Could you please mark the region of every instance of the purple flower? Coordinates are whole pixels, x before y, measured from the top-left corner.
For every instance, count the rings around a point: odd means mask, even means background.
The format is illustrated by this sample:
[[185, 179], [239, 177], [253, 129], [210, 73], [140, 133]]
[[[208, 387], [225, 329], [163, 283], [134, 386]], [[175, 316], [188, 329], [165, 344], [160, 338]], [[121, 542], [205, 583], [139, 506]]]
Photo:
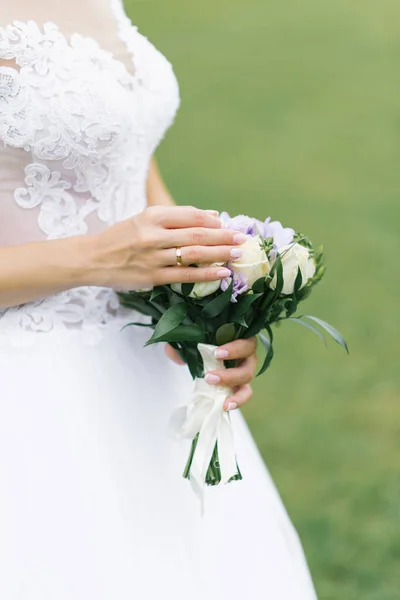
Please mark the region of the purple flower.
[[226, 278], [221, 281], [221, 290], [224, 291], [228, 288], [233, 278], [233, 287], [232, 291], [231, 302], [237, 302], [237, 296], [245, 292], [249, 289], [246, 279], [243, 275], [232, 271], [232, 276]]
[[222, 212], [220, 215], [220, 219], [223, 227], [233, 229], [252, 236], [258, 235], [262, 238], [267, 238], [272, 237], [277, 248], [290, 244], [293, 240], [295, 231], [290, 228], [284, 228], [280, 222], [278, 221], [271, 222], [271, 218], [269, 217], [263, 222], [257, 219], [244, 215], [239, 215], [232, 217], [226, 212]]
[[263, 236], [264, 224], [260, 221], [254, 218], [249, 217], [245, 215], [239, 215], [232, 217], [226, 212], [222, 212], [219, 217], [223, 226], [223, 227], [236, 230], [241, 232], [245, 234], [253, 236], [258, 234]]
[[272, 237], [274, 241], [274, 244], [278, 249], [291, 243], [293, 240], [295, 232], [292, 228], [284, 228], [280, 222], [278, 221], [271, 222], [270, 217], [265, 220], [264, 224], [264, 228], [263, 237], [266, 238]]

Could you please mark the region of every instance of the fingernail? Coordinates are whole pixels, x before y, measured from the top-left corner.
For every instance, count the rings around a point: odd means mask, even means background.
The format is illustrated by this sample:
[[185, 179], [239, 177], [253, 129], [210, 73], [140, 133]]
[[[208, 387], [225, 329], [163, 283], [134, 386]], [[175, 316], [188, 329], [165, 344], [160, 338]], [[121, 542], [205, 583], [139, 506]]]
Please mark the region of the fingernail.
[[238, 406], [236, 402], [231, 402], [229, 403], [228, 404], [228, 411], [234, 410], [237, 409]]
[[214, 352], [214, 354], [215, 358], [219, 359], [223, 359], [227, 358], [229, 354], [228, 350], [221, 349], [217, 348]]
[[241, 233], [237, 233], [233, 236], [233, 240], [235, 244], [243, 244], [246, 240], [247, 239], [245, 234]]
[[208, 209], [204, 212], [206, 212], [214, 216], [218, 216], [220, 214], [219, 211]]
[[233, 258], [239, 258], [242, 256], [243, 252], [240, 248], [232, 248], [230, 252], [230, 256]]
[[220, 381], [220, 377], [214, 374], [207, 374], [205, 377], [205, 381], [209, 384], [216, 384]]
[[216, 274], [218, 278], [225, 278], [231, 275], [231, 274], [230, 270], [226, 268], [221, 268], [223, 269], [219, 269]]

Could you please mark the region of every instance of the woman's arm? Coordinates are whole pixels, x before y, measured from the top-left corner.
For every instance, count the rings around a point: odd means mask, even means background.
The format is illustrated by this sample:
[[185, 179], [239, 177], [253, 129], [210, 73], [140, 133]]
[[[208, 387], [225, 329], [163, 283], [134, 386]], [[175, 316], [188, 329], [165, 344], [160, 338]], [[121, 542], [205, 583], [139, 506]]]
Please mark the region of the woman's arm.
[[92, 262], [91, 258], [92, 250], [92, 236], [79, 236], [64, 239], [29, 243], [21, 245], [0, 247], [0, 308], [6, 308], [14, 306], [75, 287], [86, 284], [91, 278]]
[[150, 165], [147, 182], [147, 202], [148, 206], [160, 205], [169, 206], [175, 205], [175, 203], [166, 187], [166, 186], [159, 172], [155, 158], [153, 156]]
[[[211, 281], [227, 277], [230, 273], [227, 268], [209, 265], [228, 261], [234, 248], [245, 241], [245, 236], [240, 232], [221, 228], [221, 224], [214, 213], [189, 206], [153, 206], [129, 219], [119, 222], [98, 234], [10, 246], [0, 247], [0, 308], [11, 307], [81, 285], [108, 287], [118, 289], [132, 289], [172, 283]], [[177, 266], [176, 246], [181, 247], [183, 266]], [[196, 262], [205, 265], [198, 268], [188, 266]]]

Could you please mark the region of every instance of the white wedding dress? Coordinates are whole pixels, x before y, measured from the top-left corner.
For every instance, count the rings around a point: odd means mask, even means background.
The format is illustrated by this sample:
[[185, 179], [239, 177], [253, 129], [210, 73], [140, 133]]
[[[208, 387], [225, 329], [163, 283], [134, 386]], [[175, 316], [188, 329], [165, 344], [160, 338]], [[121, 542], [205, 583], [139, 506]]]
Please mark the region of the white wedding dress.
[[[176, 445], [167, 435], [167, 423], [173, 410], [188, 399], [193, 383], [186, 368], [175, 365], [166, 357], [162, 345], [143, 348], [149, 330], [138, 327], [120, 328], [140, 316], [119, 308], [115, 292], [109, 289], [82, 287], [0, 312], [0, 599], [5, 600], [244, 600], [315, 600], [315, 594], [298, 538], [240, 413], [232, 414], [242, 481], [206, 490], [206, 514], [201, 518], [199, 504], [182, 472], [189, 451], [186, 443]], [[45, 22], [41, 16], [0, 24], [0, 246], [92, 233], [137, 213], [146, 206], [146, 180], [150, 158], [174, 118], [179, 102], [179, 90], [170, 64], [127, 19], [120, 0], [98, 0], [97, 23], [85, 23], [84, 5], [78, 19], [82, 27], [73, 29], [62, 11]], [[35, 10], [35, 2], [28, 1], [30, 14]]]

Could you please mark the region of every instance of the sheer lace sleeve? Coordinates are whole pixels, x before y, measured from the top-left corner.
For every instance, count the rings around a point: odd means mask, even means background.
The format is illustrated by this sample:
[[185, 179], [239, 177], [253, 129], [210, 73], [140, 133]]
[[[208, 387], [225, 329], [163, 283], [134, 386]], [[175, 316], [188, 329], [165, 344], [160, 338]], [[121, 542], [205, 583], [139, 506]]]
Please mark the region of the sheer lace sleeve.
[[[179, 89], [170, 63], [128, 20], [118, 0], [110, 0], [111, 5], [98, 0], [103, 9], [93, 25], [92, 15], [82, 15], [81, 25], [87, 27], [85, 34], [71, 32], [71, 23], [15, 21], [7, 27], [0, 27], [0, 246], [93, 233], [140, 212], [146, 205], [146, 182], [151, 157], [174, 118], [179, 104]], [[103, 328], [118, 322], [120, 326], [128, 321], [114, 291], [107, 288], [82, 287], [0, 312], [0, 339], [20, 343], [22, 338], [35, 339], [35, 333], [59, 328], [78, 329], [90, 333], [90, 338], [97, 339]], [[38, 4], [29, 2], [29, 12], [35, 11]], [[44, 3], [53, 10], [61, 5]], [[116, 7], [113, 15], [109, 6]]]
[[[34, 109], [35, 104], [29, 86], [24, 81], [18, 69], [5, 66], [0, 66], [0, 137], [4, 144], [16, 148], [22, 148], [29, 150], [33, 140], [33, 134], [37, 126], [37, 116]], [[2, 53], [0, 47], [0, 58]]]

